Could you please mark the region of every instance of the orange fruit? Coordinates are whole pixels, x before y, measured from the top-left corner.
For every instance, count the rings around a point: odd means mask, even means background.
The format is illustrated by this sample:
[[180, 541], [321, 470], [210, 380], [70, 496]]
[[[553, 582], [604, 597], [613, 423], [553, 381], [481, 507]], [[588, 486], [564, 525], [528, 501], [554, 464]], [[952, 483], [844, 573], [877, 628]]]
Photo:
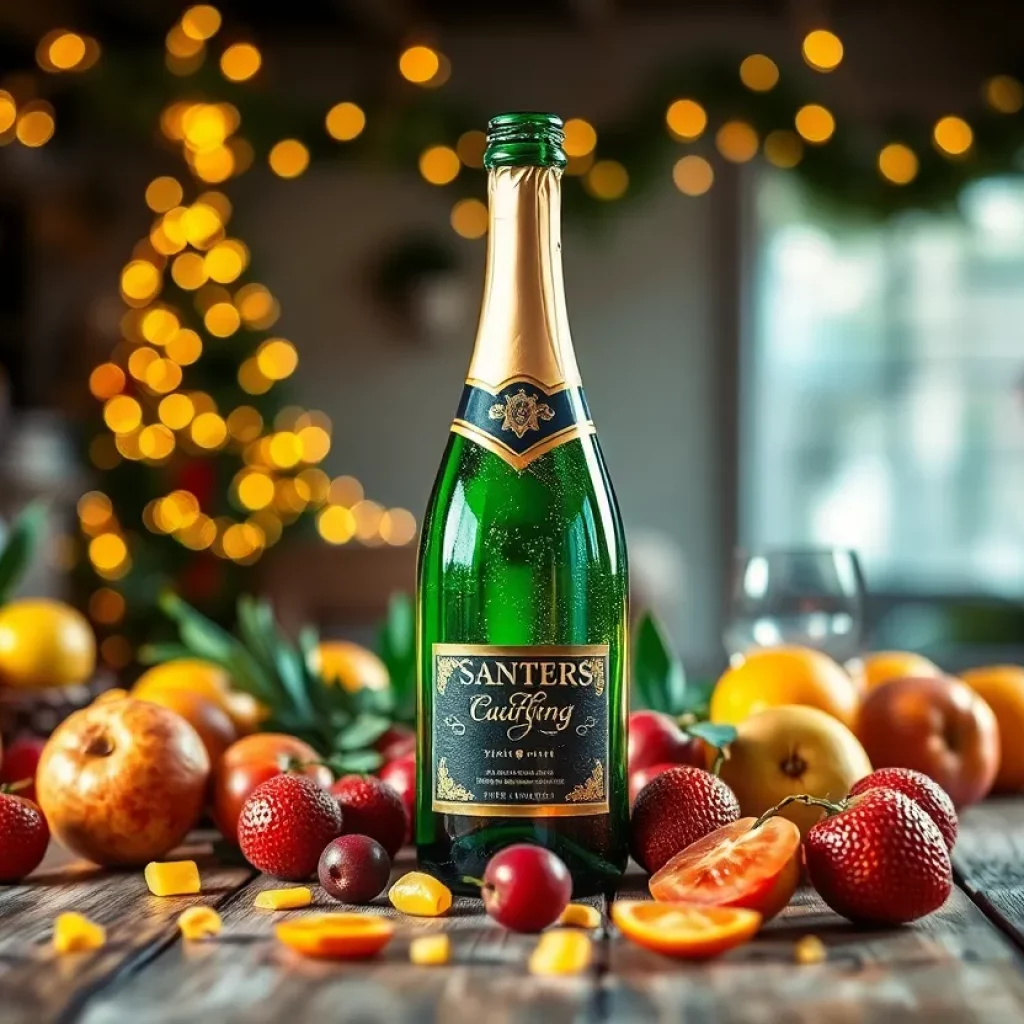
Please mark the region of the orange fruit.
[[326, 683], [337, 683], [350, 693], [364, 689], [383, 690], [389, 687], [389, 675], [386, 667], [378, 656], [366, 648], [348, 641], [322, 641], [317, 647], [312, 666], [321, 676]]
[[16, 688], [35, 689], [83, 684], [90, 679], [95, 669], [96, 651], [95, 637], [91, 627], [83, 615], [75, 609], [61, 602], [48, 599], [25, 599], [10, 602], [0, 609], [0, 684]]
[[868, 690], [895, 679], [915, 677], [940, 677], [945, 673], [931, 661], [922, 655], [912, 652], [896, 651], [869, 652], [860, 658], [859, 672], [854, 669], [863, 685], [863, 689]]
[[618, 900], [612, 903], [611, 914], [614, 922], [628, 939], [645, 948], [670, 956], [687, 959], [706, 959], [720, 954], [751, 939], [760, 927], [763, 918], [756, 911], [738, 908], [714, 907], [678, 902], [657, 902]]
[[375, 955], [387, 945], [394, 933], [394, 925], [383, 917], [356, 913], [324, 913], [305, 916], [277, 925], [275, 931], [278, 940], [290, 948], [306, 956], [338, 959], [365, 958]]
[[718, 682], [712, 695], [710, 706], [711, 722], [737, 725], [752, 715], [767, 708], [783, 705], [807, 705], [824, 711], [850, 727], [855, 724], [859, 701], [858, 688], [851, 678], [835, 661], [817, 650], [798, 647], [779, 647], [754, 651], [739, 664], [728, 669]]
[[237, 731], [232, 720], [220, 705], [190, 690], [167, 688], [161, 689], [153, 688], [145, 696], [145, 700], [176, 712], [196, 730], [206, 748], [212, 766], [216, 766], [224, 752], [237, 738]]
[[960, 678], [990, 706], [996, 717], [1000, 740], [1001, 757], [994, 787], [996, 791], [1008, 792], [1024, 790], [1024, 667], [1013, 665], [996, 665], [968, 670], [960, 674]]

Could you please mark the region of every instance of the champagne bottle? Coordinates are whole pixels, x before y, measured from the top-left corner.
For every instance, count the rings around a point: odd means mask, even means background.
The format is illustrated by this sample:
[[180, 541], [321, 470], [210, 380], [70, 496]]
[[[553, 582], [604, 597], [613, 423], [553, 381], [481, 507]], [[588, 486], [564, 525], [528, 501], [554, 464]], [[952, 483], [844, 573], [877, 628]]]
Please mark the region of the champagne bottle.
[[568, 325], [561, 268], [560, 213], [561, 172], [566, 162], [561, 119], [549, 114], [509, 113], [490, 121], [485, 155], [490, 203], [486, 283], [474, 354], [424, 522], [420, 547], [417, 604], [419, 707], [416, 843], [421, 866], [454, 888], [468, 893], [495, 851], [517, 842], [537, 843], [556, 852], [569, 866], [577, 896], [606, 890], [623, 871], [627, 857], [626, 694], [628, 583], [622, 524], [581, 384]]

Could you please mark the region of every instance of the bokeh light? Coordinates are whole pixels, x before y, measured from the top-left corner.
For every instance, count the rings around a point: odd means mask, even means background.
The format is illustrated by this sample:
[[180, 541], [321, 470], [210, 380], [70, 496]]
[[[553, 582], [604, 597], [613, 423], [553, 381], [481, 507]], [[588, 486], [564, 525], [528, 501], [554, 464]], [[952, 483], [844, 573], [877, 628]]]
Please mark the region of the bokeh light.
[[123, 566], [128, 557], [127, 545], [121, 536], [111, 532], [99, 535], [91, 540], [88, 548], [89, 558], [97, 570], [101, 572], [113, 572]]
[[666, 113], [666, 121], [670, 134], [678, 141], [692, 141], [698, 138], [704, 132], [708, 121], [706, 112], [700, 104], [691, 99], [678, 99], [671, 104]]
[[260, 345], [256, 354], [256, 359], [259, 370], [268, 379], [274, 381], [285, 379], [294, 372], [298, 364], [298, 354], [294, 345], [285, 339], [273, 338], [267, 340]]
[[129, 372], [136, 380], [144, 381], [149, 368], [152, 364], [160, 359], [159, 353], [154, 349], [148, 346], [142, 346], [133, 351], [129, 357], [127, 365]]
[[317, 463], [321, 461], [328, 455], [331, 445], [331, 437], [329, 432], [320, 426], [311, 425], [303, 428], [297, 433], [302, 454], [301, 461], [308, 463]]
[[380, 519], [378, 529], [381, 539], [386, 543], [392, 546], [403, 546], [408, 544], [415, 538], [417, 529], [416, 519], [411, 512], [402, 508], [394, 508], [384, 512]]
[[255, 471], [249, 471], [241, 474], [237, 487], [238, 500], [244, 508], [253, 511], [264, 509], [273, 502], [275, 494], [275, 487], [273, 479], [267, 474]]
[[310, 156], [308, 148], [300, 141], [296, 139], [283, 139], [275, 144], [270, 151], [268, 158], [269, 166], [274, 173], [283, 178], [290, 179], [297, 177], [305, 171], [309, 164]]
[[281, 469], [290, 469], [296, 466], [302, 460], [303, 452], [301, 443], [297, 434], [291, 431], [279, 431], [271, 437], [269, 447], [269, 455], [272, 464]]
[[328, 543], [334, 545], [345, 544], [355, 536], [356, 528], [356, 520], [352, 511], [348, 508], [336, 505], [329, 505], [320, 512], [317, 517], [317, 529], [321, 537]]
[[362, 133], [366, 124], [366, 115], [357, 104], [346, 101], [334, 105], [327, 113], [325, 123], [328, 134], [337, 141], [352, 141]]
[[77, 504], [76, 510], [83, 529], [92, 533], [106, 526], [111, 520], [113, 513], [113, 508], [110, 498], [101, 491], [90, 491], [81, 496]]
[[145, 383], [150, 389], [159, 394], [167, 394], [175, 390], [181, 383], [183, 374], [179, 364], [170, 359], [161, 358], [152, 362], [146, 370], [145, 377]]
[[242, 249], [230, 240], [226, 240], [215, 245], [206, 254], [204, 260], [204, 271], [209, 278], [219, 283], [225, 284], [232, 282], [238, 278], [244, 269], [245, 263]]
[[49, 44], [47, 51], [47, 57], [52, 68], [61, 71], [71, 70], [79, 65], [84, 61], [86, 54], [86, 44], [83, 37], [73, 32], [60, 32]]
[[139, 448], [144, 457], [151, 460], [158, 461], [166, 458], [174, 451], [176, 441], [173, 434], [169, 428], [162, 424], [152, 424], [142, 429], [139, 435]]
[[192, 420], [194, 413], [194, 407], [192, 401], [187, 395], [177, 393], [168, 395], [161, 400], [158, 406], [158, 417], [165, 426], [173, 430], [180, 430], [186, 427]]
[[628, 189], [629, 177], [627, 170], [620, 162], [613, 160], [599, 160], [593, 165], [584, 178], [584, 185], [589, 194], [598, 199], [608, 201], [616, 200], [622, 197]]
[[714, 172], [712, 166], [705, 158], [695, 155], [688, 155], [678, 160], [673, 169], [673, 180], [677, 188], [686, 195], [697, 196], [706, 193], [712, 186], [714, 179]]
[[805, 36], [802, 46], [802, 52], [804, 59], [809, 66], [818, 71], [829, 72], [837, 68], [843, 58], [844, 51], [842, 41], [833, 33], [824, 29], [818, 29], [810, 32]]
[[177, 256], [171, 265], [171, 277], [178, 286], [186, 290], [196, 290], [206, 283], [208, 277], [204, 261], [204, 257], [194, 252], [185, 252]]
[[253, 283], [244, 286], [237, 291], [234, 297], [234, 302], [244, 322], [250, 327], [257, 330], [266, 330], [277, 320], [280, 311], [277, 301], [265, 286], [257, 283]]
[[881, 150], [878, 157], [878, 168], [883, 177], [890, 182], [897, 185], [905, 185], [912, 181], [918, 173], [919, 163], [915, 153], [906, 145], [899, 143], [890, 143]]
[[1024, 106], [1024, 85], [1017, 79], [1009, 75], [1001, 74], [988, 79], [985, 84], [983, 90], [984, 97], [987, 103], [992, 109], [1005, 114], [1013, 114], [1019, 112]]
[[594, 150], [597, 143], [597, 132], [589, 122], [583, 119], [573, 118], [566, 121], [564, 125], [564, 140], [563, 149], [568, 157], [582, 157]]
[[803, 144], [799, 136], [794, 132], [787, 130], [776, 130], [771, 132], [766, 136], [763, 147], [765, 158], [773, 165], [779, 168], [788, 169], [796, 166], [800, 161], [803, 155]]
[[207, 331], [216, 337], [222, 338], [227, 337], [237, 331], [241, 324], [241, 317], [237, 308], [231, 303], [220, 302], [211, 306], [204, 314], [204, 325]]
[[969, 124], [960, 117], [950, 115], [942, 118], [935, 124], [933, 131], [933, 140], [937, 148], [945, 154], [952, 156], [961, 156], [969, 150], [973, 142], [973, 132]]
[[162, 347], [173, 338], [180, 328], [180, 323], [177, 316], [167, 308], [158, 307], [147, 311], [143, 317], [140, 325], [142, 336], [151, 343]]
[[11, 93], [6, 90], [0, 90], [0, 133], [6, 133], [15, 123], [17, 115], [17, 105], [15, 100]]
[[487, 207], [481, 200], [473, 198], [457, 200], [452, 209], [450, 219], [453, 230], [462, 237], [468, 239], [477, 239], [485, 235], [488, 229], [488, 212]]
[[194, 364], [201, 356], [203, 349], [202, 340], [196, 332], [190, 329], [180, 329], [167, 343], [165, 350], [167, 357], [182, 366]]
[[125, 636], [119, 634], [115, 634], [105, 638], [99, 645], [99, 655], [105, 665], [114, 670], [121, 670], [128, 666], [133, 656], [133, 650], [131, 644]]
[[195, 444], [204, 449], [216, 449], [224, 443], [227, 437], [227, 428], [224, 420], [216, 412], [205, 412], [195, 417], [191, 424], [190, 433]]
[[266, 377], [260, 370], [255, 358], [248, 358], [242, 362], [238, 369], [237, 378], [240, 386], [247, 394], [256, 395], [265, 394], [273, 385], [273, 381]]
[[401, 75], [410, 82], [422, 85], [431, 81], [438, 73], [440, 69], [440, 57], [436, 51], [426, 45], [415, 45], [408, 48], [401, 53], [398, 64]]
[[88, 606], [89, 615], [92, 620], [102, 625], [115, 625], [123, 619], [126, 608], [125, 599], [119, 592], [108, 587], [101, 587], [90, 595]]
[[55, 122], [51, 111], [42, 107], [31, 109], [27, 108], [18, 116], [16, 127], [16, 136], [23, 145], [30, 148], [37, 148], [43, 146], [53, 136], [55, 129]]
[[164, 213], [182, 202], [183, 194], [182, 185], [172, 176], [160, 176], [151, 181], [147, 187], [145, 194], [145, 200], [150, 209], [157, 213]]
[[117, 395], [108, 400], [104, 407], [104, 421], [112, 432], [123, 434], [136, 430], [142, 421], [142, 410], [139, 402], [130, 396], [122, 395]]
[[230, 413], [226, 422], [230, 436], [235, 440], [241, 443], [246, 443], [258, 437], [263, 427], [263, 419], [259, 411], [251, 406], [239, 406]]
[[779, 79], [779, 70], [775, 62], [765, 55], [761, 54], [751, 54], [741, 62], [739, 70], [740, 79], [745, 86], [753, 91], [760, 92], [770, 91], [777, 83]]
[[345, 475], [335, 478], [331, 483], [329, 493], [329, 499], [332, 504], [351, 508], [364, 498], [364, 490], [359, 480], [351, 476]]
[[816, 104], [809, 104], [800, 108], [795, 116], [795, 127], [800, 136], [805, 140], [813, 144], [820, 144], [830, 140], [835, 130], [835, 119], [829, 110], [823, 106]]
[[205, 4], [200, 4], [188, 8], [181, 17], [181, 26], [185, 34], [194, 39], [204, 41], [209, 39], [216, 34], [221, 25], [221, 15], [215, 7]]
[[448, 184], [456, 178], [460, 170], [461, 162], [456, 151], [447, 146], [438, 145], [430, 147], [422, 152], [419, 158], [419, 170], [424, 179], [431, 184], [440, 186]]
[[253, 45], [249, 43], [236, 43], [225, 49], [220, 58], [220, 65], [221, 71], [225, 78], [235, 82], [245, 81], [251, 78], [259, 71], [262, 61], [260, 51]]
[[473, 129], [463, 133], [459, 138], [456, 145], [456, 151], [460, 160], [465, 166], [476, 169], [483, 168], [483, 158], [486, 146], [486, 134], [482, 131]]
[[723, 157], [733, 163], [743, 163], [753, 159], [757, 152], [759, 143], [757, 133], [750, 124], [739, 120], [731, 120], [722, 125], [718, 130], [715, 137], [715, 145]]
[[111, 362], [106, 362], [94, 368], [90, 374], [89, 383], [90, 392], [98, 399], [103, 400], [113, 397], [122, 391], [126, 382], [124, 371], [117, 365]]

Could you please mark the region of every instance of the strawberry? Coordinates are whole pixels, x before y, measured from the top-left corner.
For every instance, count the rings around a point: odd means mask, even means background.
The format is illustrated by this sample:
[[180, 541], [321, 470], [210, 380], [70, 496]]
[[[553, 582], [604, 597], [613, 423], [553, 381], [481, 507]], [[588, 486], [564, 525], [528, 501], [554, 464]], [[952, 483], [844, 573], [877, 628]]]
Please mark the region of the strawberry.
[[718, 777], [702, 769], [689, 765], [678, 765], [658, 775], [637, 793], [630, 824], [630, 846], [633, 857], [650, 873], [657, 871], [677, 853], [714, 830], [737, 820], [740, 815], [739, 803], [731, 789]]
[[238, 841], [243, 855], [256, 869], [286, 880], [303, 881], [316, 874], [320, 857], [325, 847], [342, 832], [343, 816], [337, 800], [306, 775], [285, 773], [273, 777], [256, 787], [243, 805], [238, 827]]
[[409, 826], [406, 809], [400, 796], [392, 787], [375, 776], [350, 774], [342, 777], [329, 790], [338, 800], [344, 820], [344, 833], [364, 835], [376, 840], [385, 850], [389, 858], [393, 858], [404, 843]]
[[0, 783], [14, 784], [27, 779], [30, 783], [19, 791], [19, 795], [31, 801], [35, 802], [35, 778], [38, 765], [45, 742], [42, 738], [28, 735], [18, 737], [4, 749], [0, 774]]
[[958, 834], [958, 820], [954, 805], [948, 794], [934, 780], [920, 772], [908, 768], [891, 767], [876, 770], [859, 781], [851, 788], [850, 795], [854, 796], [875, 788], [888, 788], [902, 793], [920, 806], [936, 824], [944, 839], [948, 850], [952, 850]]
[[46, 853], [50, 834], [47, 822], [39, 807], [31, 801], [0, 789], [0, 884], [9, 884], [19, 882], [39, 865]]
[[952, 868], [945, 840], [938, 826], [916, 802], [894, 789], [873, 788], [834, 806], [816, 798], [795, 800], [827, 808], [828, 815], [809, 830], [804, 842], [805, 860], [810, 880], [828, 906], [851, 921], [882, 924], [906, 924], [940, 908], [952, 890]]

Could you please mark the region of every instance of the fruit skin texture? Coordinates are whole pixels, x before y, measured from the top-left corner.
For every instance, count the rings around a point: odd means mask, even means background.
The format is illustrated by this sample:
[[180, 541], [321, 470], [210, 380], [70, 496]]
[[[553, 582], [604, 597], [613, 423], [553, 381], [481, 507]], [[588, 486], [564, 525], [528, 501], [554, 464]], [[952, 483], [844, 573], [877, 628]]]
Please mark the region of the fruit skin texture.
[[659, 903], [643, 901], [617, 900], [612, 903], [611, 912], [613, 920], [627, 938], [641, 946], [662, 954], [683, 959], [706, 959], [720, 954], [753, 938], [762, 923], [760, 914], [754, 911], [738, 908], [706, 907], [683, 903]]
[[556, 921], [569, 902], [572, 890], [572, 879], [564, 862], [551, 851], [535, 845], [523, 843], [507, 847], [491, 857], [485, 870], [481, 895], [487, 914], [509, 929], [524, 933], [536, 933]]
[[642, 710], [629, 714], [627, 769], [630, 776], [639, 769], [648, 768], [661, 763], [687, 764], [703, 768], [705, 761], [705, 749], [702, 741], [685, 733], [670, 716], [656, 711]]
[[783, 705], [805, 705], [818, 708], [852, 728], [855, 723], [859, 701], [858, 687], [844, 670], [828, 656], [816, 650], [798, 647], [779, 647], [754, 651], [739, 664], [727, 670], [717, 683], [710, 702], [710, 718], [713, 723], [738, 725], [754, 714], [767, 708]]
[[354, 693], [364, 689], [379, 691], [387, 689], [390, 684], [387, 668], [378, 656], [366, 648], [348, 641], [320, 641], [313, 659], [313, 667], [327, 684], [340, 684], [347, 692]]
[[913, 677], [939, 677], [944, 674], [940, 668], [924, 656], [913, 652], [895, 651], [884, 651], [867, 653], [860, 659], [859, 675], [863, 683], [864, 690], [869, 691], [894, 679]]
[[387, 888], [391, 869], [391, 861], [381, 844], [368, 836], [351, 834], [338, 837], [325, 847], [318, 863], [318, 876], [321, 885], [329, 895], [342, 902], [356, 904], [368, 904]]
[[238, 837], [242, 854], [256, 869], [286, 880], [303, 881], [315, 875], [322, 851], [341, 832], [343, 824], [342, 813], [335, 799], [309, 777], [300, 774], [288, 773], [274, 776], [257, 787], [244, 803], [238, 827]]
[[639, 769], [629, 774], [628, 781], [629, 798], [631, 808], [635, 803], [636, 797], [643, 788], [656, 777], [664, 772], [676, 767], [676, 763], [662, 763]]
[[738, 819], [740, 815], [740, 805], [733, 791], [721, 779], [702, 769], [687, 765], [678, 765], [656, 777], [637, 796], [630, 822], [630, 847], [632, 855], [645, 870], [653, 874], [680, 851], [716, 829]]
[[[303, 741], [285, 734], [263, 733], [245, 737], [228, 748], [215, 768], [213, 802], [215, 820], [224, 838], [231, 842], [237, 842], [238, 821], [245, 801], [260, 784], [285, 771], [288, 761], [305, 763], [319, 760], [319, 756], [313, 748]], [[331, 784], [332, 775], [329, 769], [319, 764], [311, 764], [302, 771], [326, 790]]]
[[974, 690], [992, 709], [996, 717], [1000, 739], [1001, 757], [993, 789], [998, 792], [1018, 792], [1024, 789], [1024, 667], [1012, 665], [1000, 665], [969, 670], [961, 673], [959, 678]]
[[238, 738], [234, 723], [221, 706], [196, 693], [183, 689], [169, 689], [153, 690], [146, 696], [145, 700], [166, 708], [178, 714], [196, 730], [204, 744], [212, 765], [216, 765], [227, 748]]
[[857, 733], [875, 767], [904, 767], [920, 771], [936, 781], [949, 795], [957, 807], [966, 806], [983, 798], [992, 788], [1000, 764], [1000, 743], [996, 717], [988, 704], [963, 682], [946, 677], [895, 680], [870, 691], [862, 704]]
[[[738, 736], [730, 746], [721, 773], [722, 779], [735, 791], [743, 815], [758, 817], [788, 796], [804, 793], [837, 801], [848, 795], [852, 785], [871, 771], [871, 763], [866, 752], [852, 732], [833, 717], [816, 708], [801, 706], [781, 706], [760, 712], [738, 726]], [[823, 813], [819, 808], [794, 804], [783, 810], [782, 815], [795, 823], [804, 835]]]
[[811, 882], [831, 909], [853, 921], [893, 925], [911, 922], [940, 908], [952, 890], [952, 869], [946, 843], [934, 821], [912, 799], [891, 789], [872, 789], [852, 799], [846, 808], [812, 827], [805, 840], [805, 860]]
[[858, 782], [851, 788], [850, 795], [855, 796], [874, 788], [886, 788], [900, 792], [918, 804], [934, 822], [942, 835], [948, 850], [953, 850], [958, 833], [958, 821], [955, 808], [949, 796], [934, 780], [919, 772], [903, 768], [883, 768], [873, 772]]
[[12, 884], [21, 880], [37, 867], [46, 853], [50, 832], [45, 818], [37, 805], [31, 801], [14, 794], [0, 793], [0, 884]]
[[36, 801], [35, 780], [39, 761], [46, 742], [41, 738], [29, 735], [23, 735], [15, 738], [3, 752], [0, 770], [0, 784], [13, 784], [28, 780], [30, 784], [18, 790], [18, 795], [32, 801]]
[[71, 715], [54, 732], [43, 751], [37, 775], [38, 799], [55, 837], [75, 853], [105, 866], [133, 866], [159, 859], [182, 842], [202, 812], [210, 769], [209, 757], [197, 732], [179, 715], [151, 703], [126, 698], [93, 704]]
[[337, 799], [342, 811], [346, 833], [368, 836], [378, 842], [390, 858], [394, 858], [403, 844], [408, 828], [407, 814], [401, 798], [389, 785], [375, 776], [351, 774], [344, 776], [332, 785], [330, 791]]
[[58, 601], [46, 599], [13, 600], [0, 609], [0, 683], [9, 687], [31, 689], [82, 684], [91, 677], [95, 669], [96, 646], [93, 632], [88, 622], [80, 612]]
[[181, 658], [168, 661], [150, 668], [139, 677], [132, 689], [132, 696], [141, 699], [152, 700], [156, 692], [177, 691], [188, 691], [218, 705], [232, 719], [237, 735], [252, 733], [259, 716], [259, 706], [248, 694], [231, 691], [231, 677], [222, 667], [214, 663], [195, 658]]
[[403, 841], [408, 842], [412, 837], [415, 826], [416, 776], [416, 762], [414, 752], [384, 764], [379, 773], [379, 778], [393, 789], [401, 798], [407, 814], [408, 828]]

